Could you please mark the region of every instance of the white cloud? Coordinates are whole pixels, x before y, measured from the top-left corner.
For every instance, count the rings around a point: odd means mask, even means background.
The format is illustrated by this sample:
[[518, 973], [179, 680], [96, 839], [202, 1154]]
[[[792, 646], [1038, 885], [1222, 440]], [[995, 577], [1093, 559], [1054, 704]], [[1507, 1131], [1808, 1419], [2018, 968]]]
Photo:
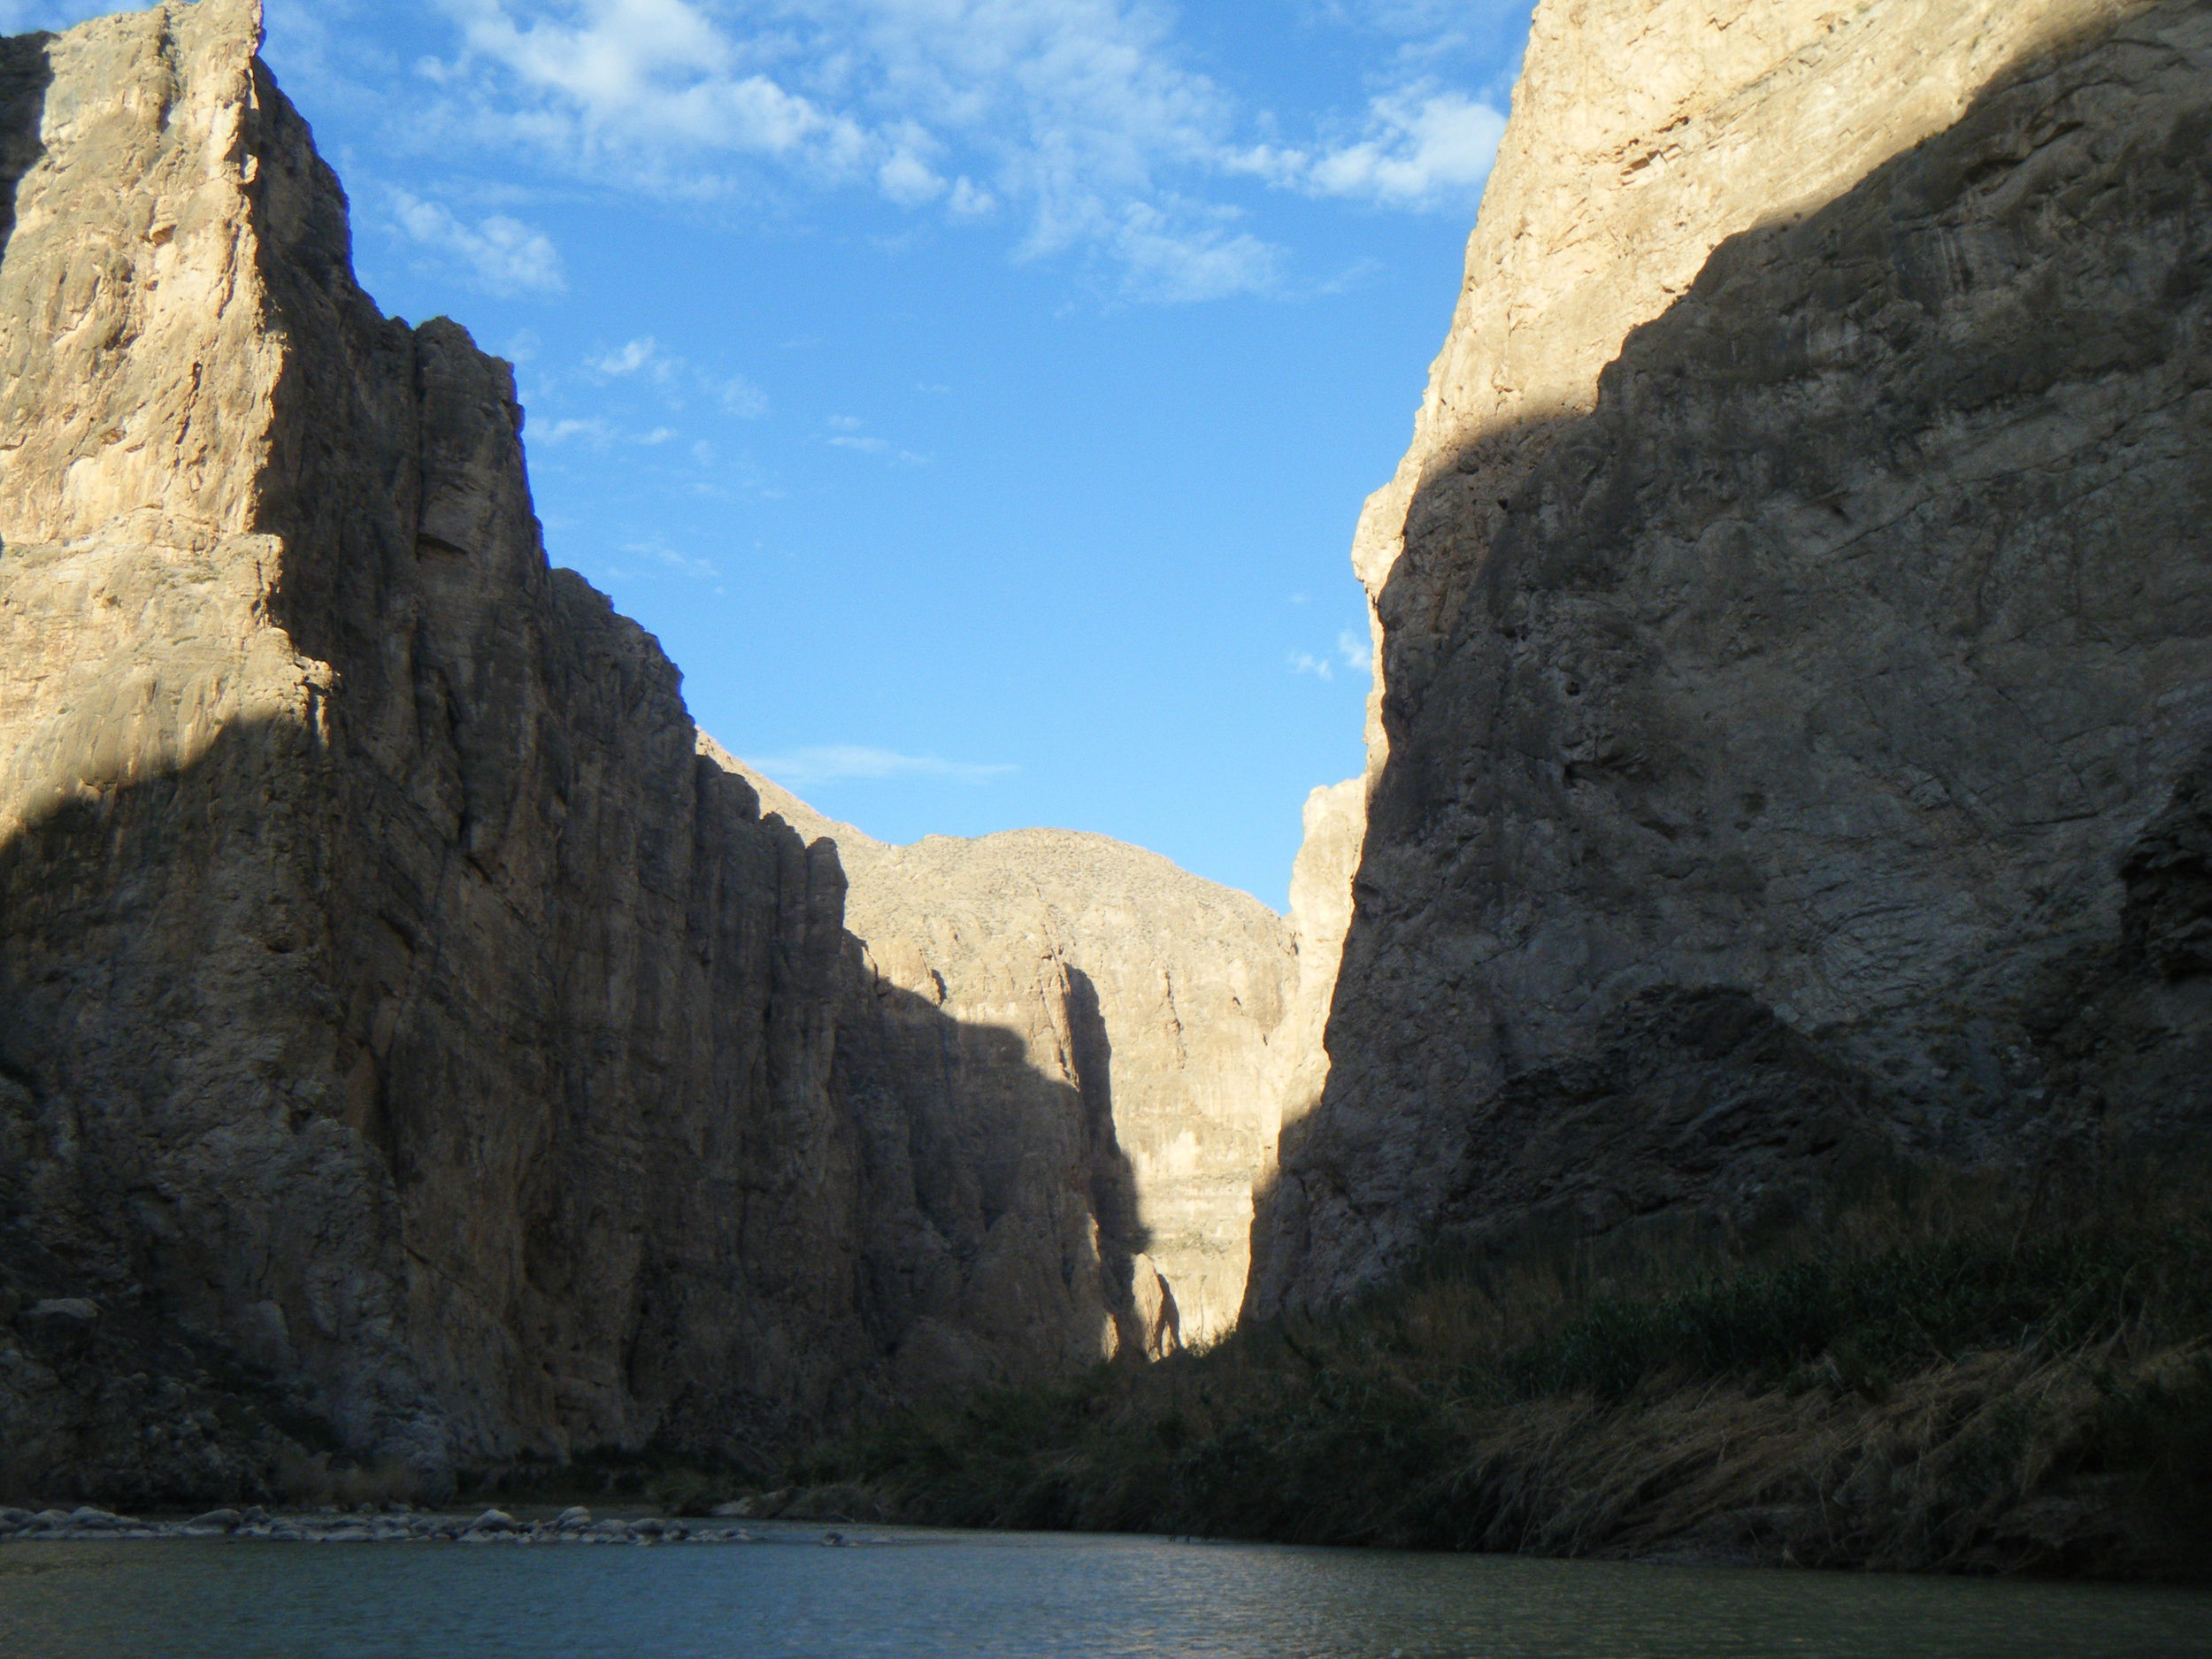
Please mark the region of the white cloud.
[[621, 551], [647, 559], [664, 568], [695, 580], [716, 581], [720, 580], [720, 572], [711, 561], [681, 553], [659, 541], [647, 541], [625, 544]]
[[1019, 771], [1016, 765], [949, 762], [934, 757], [907, 756], [884, 749], [855, 746], [833, 745], [798, 749], [785, 755], [760, 757], [751, 762], [757, 770], [789, 788], [802, 789], [840, 781], [887, 780], [912, 777], [939, 778], [979, 784]]
[[1147, 203], [1131, 203], [1111, 242], [1129, 274], [1128, 287], [1141, 296], [1169, 301], [1208, 300], [1238, 293], [1263, 291], [1274, 283], [1282, 251], [1249, 234], [1227, 229], [1228, 214], [1199, 215], [1173, 202], [1165, 211]]
[[559, 445], [580, 439], [594, 448], [605, 448], [613, 439], [614, 434], [606, 422], [597, 419], [564, 419], [543, 427], [526, 428], [534, 442], [549, 445]]
[[715, 388], [725, 410], [741, 419], [757, 419], [764, 415], [770, 407], [766, 392], [740, 374], [724, 381]]
[[429, 60], [423, 68], [434, 77], [451, 80], [479, 60], [503, 66], [534, 101], [513, 112], [516, 135], [586, 150], [686, 147], [781, 156], [805, 149], [823, 157], [855, 159], [866, 150], [866, 136], [849, 120], [829, 115], [759, 73], [746, 73], [739, 50], [702, 6], [685, 0], [568, 0], [551, 8], [568, 17], [519, 19], [510, 13], [510, 0], [442, 0], [461, 27], [464, 53], [456, 65]]
[[[1286, 661], [1295, 674], [1311, 674], [1324, 682], [1333, 682], [1340, 667], [1361, 675], [1371, 674], [1371, 649], [1368, 641], [1352, 629], [1340, 631], [1333, 656], [1302, 652], [1293, 653]], [[1293, 603], [1304, 603], [1304, 595], [1294, 595]]]
[[1133, 288], [1156, 298], [1205, 298], [1270, 283], [1279, 255], [1248, 233], [1225, 232], [1204, 212], [1178, 211], [1165, 174], [1229, 172], [1237, 105], [1209, 79], [1178, 63], [1168, 14], [1141, 0], [437, 0], [458, 27], [459, 51], [419, 67], [485, 135], [551, 151], [577, 165], [682, 188], [724, 188], [731, 163], [766, 165], [818, 185], [864, 185], [897, 206], [974, 222], [1014, 202], [1028, 216], [1022, 251], [1032, 257], [1083, 245], [1103, 250], [1128, 268]]
[[832, 415], [826, 422], [832, 434], [826, 441], [830, 446], [868, 455], [888, 455], [891, 465], [902, 466], [921, 466], [930, 465], [930, 457], [904, 449], [895, 449], [888, 440], [863, 432], [864, 423], [856, 418], [842, 415]]
[[976, 219], [985, 217], [995, 211], [997, 205], [995, 197], [987, 190], [978, 186], [964, 174], [955, 180], [949, 204], [949, 211], [958, 219]]
[[884, 162], [877, 171], [877, 182], [885, 196], [902, 206], [916, 207], [927, 204], [947, 192], [947, 182], [912, 154], [902, 150]]
[[656, 366], [665, 372], [665, 364], [656, 365], [657, 343], [651, 335], [630, 341], [621, 348], [606, 352], [588, 362], [587, 366], [595, 373], [603, 377], [617, 378], [633, 375], [650, 366]]
[[42, 30], [61, 30], [89, 19], [118, 11], [117, 0], [0, 0], [0, 35]]
[[1305, 187], [1322, 194], [1363, 197], [1394, 205], [1460, 204], [1472, 203], [1489, 174], [1506, 122], [1504, 113], [1455, 91], [1418, 84], [1371, 100], [1365, 134], [1359, 141], [1314, 157], [1305, 172]]
[[741, 419], [757, 419], [767, 412], [770, 400], [762, 389], [741, 374], [724, 377], [664, 350], [654, 335], [644, 335], [586, 359], [584, 368], [599, 381], [643, 377], [664, 389], [661, 401], [672, 409], [682, 409], [684, 388], [694, 386], [718, 400], [726, 412]]
[[1472, 206], [1494, 164], [1507, 118], [1503, 113], [1460, 92], [1423, 81], [1372, 98], [1359, 137], [1314, 150], [1263, 145], [1242, 151], [1233, 158], [1233, 167], [1310, 195], [1359, 197], [1389, 207], [1464, 209]]
[[1119, 270], [1122, 289], [1136, 297], [1185, 302], [1282, 288], [1286, 255], [1217, 199], [1222, 183], [1256, 177], [1280, 188], [1400, 209], [1464, 211], [1486, 177], [1502, 124], [1491, 85], [1502, 21], [1526, 0], [1300, 0], [1286, 27], [1347, 30], [1382, 57], [1365, 109], [1285, 122], [1245, 103], [1195, 66], [1175, 32], [1175, 12], [1157, 0], [434, 0], [456, 33], [417, 69], [434, 107], [421, 126], [480, 144], [522, 146], [598, 180], [692, 196], [803, 188], [864, 190], [901, 210], [963, 225], [1015, 219], [1021, 258], [1081, 252]]
[[472, 269], [481, 286], [502, 295], [526, 291], [558, 292], [566, 288], [560, 254], [548, 237], [511, 218], [495, 214], [469, 226], [444, 206], [395, 188], [390, 196], [397, 227], [416, 243]]

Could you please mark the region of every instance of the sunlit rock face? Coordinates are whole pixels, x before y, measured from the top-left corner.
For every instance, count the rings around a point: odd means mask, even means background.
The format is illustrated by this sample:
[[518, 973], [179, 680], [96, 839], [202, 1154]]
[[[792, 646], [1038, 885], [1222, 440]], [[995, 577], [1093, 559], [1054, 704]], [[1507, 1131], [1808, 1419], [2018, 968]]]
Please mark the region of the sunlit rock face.
[[[1036, 1148], [1027, 1173], [991, 1150], [1023, 1147], [1025, 1125], [1043, 1120], [1023, 1099], [1046, 1079], [1083, 1102], [1101, 1138], [1088, 1199], [1074, 1206], [1104, 1237], [1116, 1349], [1153, 1355], [1217, 1338], [1233, 1323], [1244, 1293], [1254, 1181], [1274, 1137], [1271, 1100], [1263, 1086], [1300, 965], [1282, 918], [1254, 899], [1192, 877], [1156, 855], [1096, 835], [1027, 829], [970, 841], [940, 836], [895, 848], [821, 818], [760, 775], [746, 771], [766, 810], [836, 847], [849, 881], [845, 923], [862, 953], [868, 1002], [881, 1035], [867, 1051], [890, 1062], [865, 1087], [900, 1094], [919, 1137], [966, 1148], [944, 1163], [975, 1174], [956, 1207], [981, 1215], [1054, 1193], [1053, 1155]], [[988, 1329], [1018, 1315], [1019, 1302], [990, 1290], [1002, 1269], [966, 1290], [966, 1323]], [[1043, 1251], [1045, 1230], [1009, 1230], [987, 1249]], [[940, 1044], [935, 1031], [948, 1017], [959, 1031], [993, 1033], [993, 1043]], [[932, 1317], [942, 1319], [955, 1304], [940, 1298]]]
[[1901, 1149], [2013, 1164], [2078, 1187], [2121, 1147], [2202, 1142], [2212, 1079], [2205, 758], [2212, 734], [2212, 363], [2205, 333], [2212, 246], [2212, 9], [2105, 0], [1546, 1], [1468, 255], [1465, 284], [1399, 474], [1367, 504], [1354, 556], [1377, 617], [1379, 678], [1358, 801], [1319, 815], [1326, 902], [1349, 918], [1325, 1017], [1325, 1048], [1285, 1091], [1281, 1163], [1261, 1201], [1249, 1310], [1334, 1300], [1437, 1240], [1542, 1222], [1594, 1230], [1686, 1209], [1750, 1225], [1784, 1217], [1848, 1160]]
[[[242, 1496], [316, 1459], [391, 1464], [434, 1486], [454, 1467], [645, 1444], [757, 1461], [872, 1402], [991, 1377], [1046, 1377], [1216, 1325], [1241, 1295], [1244, 1190], [1263, 1136], [1255, 1078], [1292, 963], [1279, 925], [1264, 909], [1111, 842], [1052, 835], [896, 850], [805, 835], [694, 728], [658, 645], [572, 573], [549, 569], [530, 503], [511, 374], [451, 323], [386, 319], [353, 282], [344, 195], [256, 56], [260, 17], [251, 0], [200, 0], [0, 43], [0, 165], [14, 212], [0, 269], [0, 1486], [7, 1496]], [[902, 900], [874, 873], [902, 868], [947, 895]]]

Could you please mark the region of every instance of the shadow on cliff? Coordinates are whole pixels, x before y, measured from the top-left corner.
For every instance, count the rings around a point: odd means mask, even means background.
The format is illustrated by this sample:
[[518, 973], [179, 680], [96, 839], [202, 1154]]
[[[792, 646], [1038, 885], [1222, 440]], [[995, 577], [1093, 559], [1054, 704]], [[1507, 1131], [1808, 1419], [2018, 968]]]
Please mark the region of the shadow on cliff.
[[[1112, 1118], [1110, 1046], [1088, 981], [1070, 980], [1076, 1083], [1035, 1070], [1018, 1032], [953, 1020], [919, 997], [859, 978], [857, 942], [841, 932], [810, 969], [799, 935], [765, 1007], [722, 1010], [733, 1028], [764, 1020], [836, 1029], [806, 1110], [818, 1139], [778, 1142], [780, 1108], [803, 1084], [754, 1082], [704, 1117], [679, 1100], [595, 1115], [590, 1094], [512, 1104], [532, 1125], [513, 1169], [449, 1168], [480, 1141], [487, 1102], [438, 1056], [441, 1039], [363, 993], [347, 884], [335, 757], [311, 728], [281, 722], [231, 725], [192, 763], [119, 785], [80, 785], [0, 846], [0, 1344], [26, 1361], [0, 1373], [0, 1496], [149, 1503], [326, 1497], [388, 1463], [397, 1495], [435, 1495], [444, 1478], [409, 1425], [475, 1424], [480, 1466], [501, 1437], [526, 1453], [558, 1428], [565, 1380], [611, 1377], [641, 1436], [612, 1451], [759, 1471], [910, 1381], [1052, 1380], [1096, 1363], [1110, 1321], [1124, 1352], [1141, 1352], [1129, 1264], [1146, 1242]], [[549, 1343], [564, 1296], [615, 1294], [619, 1340], [603, 1352]], [[656, 1202], [592, 1188], [598, 1142], [633, 1135]], [[718, 831], [767, 841], [841, 891], [833, 847], [759, 818]], [[420, 1205], [480, 1190], [489, 1199], [457, 1235], [514, 1243], [457, 1256], [450, 1216], [425, 1232]], [[499, 1347], [471, 1372], [436, 1309], [480, 1307]], [[957, 1332], [968, 1358], [938, 1376], [902, 1356], [931, 1317]], [[814, 1171], [806, 1201], [762, 1198], [791, 1164]], [[465, 973], [456, 939], [432, 972]], [[357, 1087], [360, 1053], [376, 1056], [373, 1088]]]
[[[1687, 294], [1627, 337], [1587, 416], [1483, 430], [1429, 463], [1405, 511], [1406, 543], [1378, 599], [1387, 656], [1381, 716], [1390, 755], [1372, 789], [1350, 926], [1326, 1031], [1333, 1075], [1311, 1112], [1284, 1126], [1279, 1168], [1256, 1195], [1249, 1317], [1328, 1291], [1299, 1285], [1325, 1205], [1340, 1276], [1348, 1238], [1367, 1238], [1369, 1271], [1400, 1265], [1426, 1240], [1537, 1228], [1594, 1233], [1700, 1208], [1740, 1226], [1784, 1225], [1863, 1159], [2005, 1153], [2040, 1181], [2094, 1158], [2125, 1116], [2140, 1146], [2202, 1136], [2212, 1102], [2212, 803], [2205, 761], [2142, 789], [2154, 821], [2116, 861], [2124, 918], [2101, 948], [2073, 950], [2034, 977], [2016, 1015], [2036, 1064], [2019, 1077], [1979, 1025], [1955, 1038], [1956, 1075], [1935, 1105], [1766, 1002], [1751, 984], [1648, 984], [1627, 995], [1601, 992], [1599, 962], [1557, 997], [1590, 997], [1572, 1045], [1563, 1049], [1473, 966], [1556, 901], [1507, 825], [1517, 816], [1526, 844], [1569, 847], [1564, 861], [1588, 890], [1668, 860], [1717, 891], [1809, 872], [1753, 869], [1704, 823], [1667, 822], [1663, 785], [1713, 764], [1717, 735], [1604, 701], [1628, 677], [1664, 675], [1667, 645], [1622, 618], [1583, 661], [1534, 648], [1563, 604], [1614, 593], [1641, 533], [1671, 498], [1705, 525], [1730, 518], [1747, 499], [1782, 499], [1837, 538], [1884, 528], [1855, 518], [1855, 475], [1871, 463], [1909, 469], [1920, 426], [1951, 410], [2042, 400], [2064, 381], [2152, 372], [2193, 354], [2203, 383], [2205, 341], [2183, 321], [2212, 281], [2212, 239], [2204, 234], [2212, 123], [2201, 110], [2136, 144], [2112, 183], [2141, 214], [2179, 214], [2179, 233], [2119, 281], [2131, 305], [2074, 301], [2063, 273], [2036, 287], [2034, 326], [1947, 334], [1946, 302], [2032, 250], [2096, 249], [2067, 182], [2036, 171], [2082, 122], [2021, 90], [2111, 40], [2109, 24], [2047, 42], [1997, 76], [1957, 122], [1797, 219], [1760, 225], [1720, 242]], [[1878, 341], [1919, 368], [1909, 388], [1841, 396], [1825, 430], [1763, 432], [1724, 400], [1765, 385], [1852, 374], [1855, 350]], [[1700, 626], [1760, 600], [1750, 556], [1697, 541], [1681, 615]], [[2175, 568], [2205, 568], [2212, 555], [2184, 501], [2171, 519]], [[1968, 196], [1997, 222], [1977, 242], [1945, 216]], [[2163, 625], [2205, 633], [2201, 603]], [[2189, 16], [2193, 0], [2171, 0], [2147, 18]], [[1425, 998], [1418, 1012], [1388, 1000], [1409, 985]]]
[[0, 39], [0, 252], [4, 252], [15, 224], [17, 188], [23, 177], [44, 154], [41, 133], [46, 92], [54, 79], [46, 48], [55, 36], [45, 32]]
[[[858, 1125], [869, 1237], [922, 1238], [919, 1249], [868, 1252], [868, 1295], [878, 1328], [893, 1333], [889, 1392], [956, 1393], [980, 1383], [1033, 1382], [1079, 1371], [1104, 1354], [1141, 1355], [1156, 1334], [1133, 1296], [1133, 1261], [1150, 1243], [1138, 1214], [1133, 1167], [1117, 1140], [1112, 1093], [1112, 1048], [1094, 986], [1082, 972], [1067, 966], [1058, 989], [1067, 1044], [1063, 1074], [1039, 1068], [1019, 1029], [950, 1018], [933, 1000], [885, 981], [872, 971], [862, 941], [847, 934], [847, 1004], [831, 1090]], [[826, 838], [812, 847], [834, 857], [835, 841]]]
[[1096, 987], [1087, 974], [1071, 966], [1069, 1010], [1073, 1065], [1091, 1151], [1090, 1208], [1097, 1230], [1102, 1277], [1108, 1309], [1118, 1328], [1117, 1353], [1126, 1357], [1159, 1354], [1179, 1343], [1179, 1317], [1170, 1286], [1160, 1280], [1161, 1307], [1148, 1317], [1141, 1306], [1135, 1260], [1149, 1250], [1153, 1238], [1142, 1221], [1133, 1166], [1118, 1142], [1113, 1102], [1111, 1045]]

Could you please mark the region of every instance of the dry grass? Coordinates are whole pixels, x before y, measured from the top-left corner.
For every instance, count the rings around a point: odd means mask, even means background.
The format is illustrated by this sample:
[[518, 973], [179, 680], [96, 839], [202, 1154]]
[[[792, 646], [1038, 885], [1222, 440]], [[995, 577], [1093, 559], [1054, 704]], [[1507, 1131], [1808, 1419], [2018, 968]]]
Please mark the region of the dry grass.
[[1988, 1185], [1909, 1175], [1890, 1177], [1793, 1235], [1754, 1242], [1685, 1227], [1601, 1241], [1524, 1240], [1515, 1252], [1439, 1257], [1356, 1307], [1239, 1332], [1210, 1351], [1143, 1368], [1108, 1369], [1060, 1390], [1000, 1390], [938, 1413], [915, 1413], [803, 1461], [797, 1480], [864, 1480], [908, 1517], [953, 1524], [1163, 1531], [1308, 1541], [1569, 1554], [1660, 1555], [1914, 1569], [2190, 1577], [2212, 1561], [2212, 1211], [2200, 1180], [2109, 1188], [2069, 1215]]

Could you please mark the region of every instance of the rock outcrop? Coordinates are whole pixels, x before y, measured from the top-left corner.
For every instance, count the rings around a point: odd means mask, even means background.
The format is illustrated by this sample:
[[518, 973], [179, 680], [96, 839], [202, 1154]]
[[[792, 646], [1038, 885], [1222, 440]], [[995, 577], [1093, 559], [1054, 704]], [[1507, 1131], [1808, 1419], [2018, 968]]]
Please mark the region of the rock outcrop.
[[1325, 1083], [1288, 1094], [1280, 1169], [1263, 1202], [1249, 1310], [1335, 1300], [1437, 1240], [1541, 1222], [1604, 1230], [1649, 1212], [1693, 1210], [1750, 1225], [1786, 1214], [1858, 1148], [2055, 1166], [2076, 1184], [2117, 1146], [2200, 1145], [2212, 1096], [2205, 756], [2212, 740], [2212, 10], [2198, 0], [1546, 0], [1468, 257], [1466, 282], [1403, 466], [1364, 515], [1354, 557], [1378, 618], [1378, 677], [1354, 910], [1326, 1026]]
[[849, 1101], [895, 1098], [918, 1160], [959, 1174], [961, 1192], [942, 1194], [938, 1215], [968, 1217], [955, 1232], [978, 1261], [964, 1291], [933, 1301], [937, 1353], [955, 1348], [945, 1325], [1001, 1333], [996, 1353], [1033, 1352], [1055, 1371], [1097, 1350], [1055, 1356], [1046, 1333], [1015, 1329], [1024, 1286], [1060, 1260], [1043, 1213], [1019, 1228], [998, 1222], [987, 1242], [979, 1220], [1051, 1194], [1066, 1158], [1023, 1127], [1051, 1121], [1034, 1097], [1041, 1085], [1081, 1101], [1092, 1119], [1092, 1188], [1064, 1208], [1103, 1238], [1115, 1346], [1153, 1356], [1225, 1333], [1243, 1300], [1254, 1184], [1276, 1127], [1263, 1081], [1299, 964], [1282, 919], [1251, 897], [1194, 879], [1156, 855], [1093, 834], [1038, 829], [889, 847], [820, 815], [710, 743], [708, 749], [756, 787], [764, 810], [836, 849], [848, 881], [844, 924], [856, 943], [864, 995], [842, 1028], [874, 1033], [847, 1045], [856, 1067], [837, 1087]]
[[[1287, 941], [1264, 909], [1096, 838], [1037, 836], [899, 849], [822, 837], [803, 807], [763, 815], [759, 787], [698, 736], [658, 646], [572, 573], [549, 569], [530, 506], [511, 374], [451, 323], [388, 320], [353, 282], [344, 196], [262, 65], [253, 0], [172, 4], [0, 46], [0, 168], [14, 214], [0, 268], [0, 1489], [133, 1502], [267, 1492], [289, 1462], [392, 1462], [435, 1489], [452, 1468], [618, 1446], [753, 1459], [896, 1390], [1065, 1371], [1218, 1320], [1241, 1292], [1233, 1165], [1261, 1140], [1251, 1091], [1290, 970]], [[947, 884], [948, 906], [876, 899], [872, 872], [902, 864]], [[1171, 935], [1168, 917], [1217, 914], [1218, 933]], [[1177, 1038], [1179, 1008], [1206, 1022], [1203, 1041]]]

